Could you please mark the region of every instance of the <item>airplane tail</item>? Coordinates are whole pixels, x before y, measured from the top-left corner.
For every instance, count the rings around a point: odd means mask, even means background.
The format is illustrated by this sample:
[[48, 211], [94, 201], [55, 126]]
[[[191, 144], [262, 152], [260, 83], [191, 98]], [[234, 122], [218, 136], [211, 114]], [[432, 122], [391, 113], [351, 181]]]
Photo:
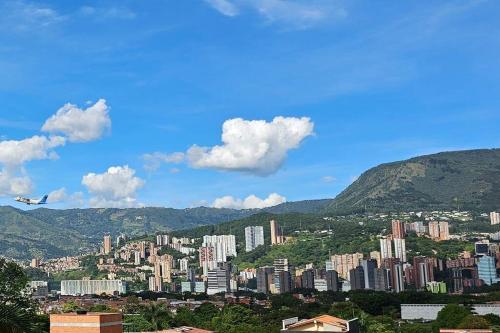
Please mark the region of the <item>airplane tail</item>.
[[48, 197], [48, 195], [44, 195], [40, 201], [39, 200], [39, 204], [45, 204]]

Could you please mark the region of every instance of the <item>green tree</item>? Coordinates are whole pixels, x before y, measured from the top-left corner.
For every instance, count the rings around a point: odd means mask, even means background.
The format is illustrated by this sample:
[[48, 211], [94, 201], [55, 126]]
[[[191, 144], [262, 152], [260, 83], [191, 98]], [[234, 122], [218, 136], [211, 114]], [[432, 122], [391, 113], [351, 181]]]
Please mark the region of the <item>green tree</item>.
[[80, 308], [76, 303], [75, 301], [71, 300], [63, 304], [62, 311], [62, 312], [66, 313], [70, 312], [74, 312]]
[[440, 328], [457, 328], [460, 324], [463, 319], [468, 316], [472, 314], [470, 310], [463, 306], [456, 304], [447, 304], [443, 309], [439, 311], [436, 321], [433, 324], [433, 330], [438, 333]]
[[471, 314], [463, 318], [457, 328], [470, 329], [480, 329], [489, 328], [490, 326], [490, 322], [481, 316]]
[[202, 304], [198, 307], [195, 309], [193, 313], [196, 319], [197, 326], [201, 328], [212, 329], [212, 319], [217, 316], [219, 315], [220, 311], [214, 304], [210, 303], [207, 302]]
[[223, 310], [220, 315], [212, 319], [212, 325], [216, 331], [222, 332], [233, 333], [260, 332], [264, 330], [260, 325], [259, 320], [253, 311], [247, 308], [240, 305], [231, 305], [229, 306], [225, 306]]
[[145, 306], [142, 310], [142, 314], [145, 319], [151, 324], [154, 330], [159, 330], [164, 329], [169, 327], [169, 323], [172, 318], [170, 312], [163, 303], [152, 302]]
[[139, 314], [135, 314], [131, 315], [125, 315], [124, 318], [124, 331], [127, 332], [141, 332], [154, 330], [152, 325], [149, 321], [145, 319], [143, 315]]
[[44, 325], [36, 314], [37, 304], [31, 298], [28, 291], [28, 279], [21, 267], [12, 262], [8, 262], [4, 259], [0, 257], [0, 332], [13, 333], [21, 332], [25, 333], [38, 332], [45, 332]]

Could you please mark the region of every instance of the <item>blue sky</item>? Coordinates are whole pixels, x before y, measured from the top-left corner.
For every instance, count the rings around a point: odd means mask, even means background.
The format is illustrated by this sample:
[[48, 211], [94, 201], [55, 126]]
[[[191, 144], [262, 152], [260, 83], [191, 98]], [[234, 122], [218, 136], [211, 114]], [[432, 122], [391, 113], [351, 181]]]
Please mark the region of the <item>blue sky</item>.
[[[20, 194], [36, 196], [53, 191], [51, 207], [128, 206], [153, 205], [179, 208], [197, 206], [259, 207], [284, 201], [334, 197], [365, 170], [377, 164], [439, 151], [499, 147], [500, 38], [499, 3], [495, 1], [370, 1], [300, 0], [66, 1], [31, 1], [5, 0], [0, 2], [0, 157], [0, 204], [14, 204], [11, 197]], [[72, 103], [50, 125], [46, 122], [67, 103]], [[230, 138], [225, 144], [221, 139], [224, 124]], [[195, 154], [192, 146], [203, 147]]]

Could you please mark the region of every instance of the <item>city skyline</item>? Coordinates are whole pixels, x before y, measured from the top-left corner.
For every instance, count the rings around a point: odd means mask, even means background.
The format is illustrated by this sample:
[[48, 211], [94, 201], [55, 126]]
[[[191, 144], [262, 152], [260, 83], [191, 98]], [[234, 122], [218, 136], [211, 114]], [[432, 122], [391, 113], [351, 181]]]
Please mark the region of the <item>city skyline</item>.
[[[0, 118], [0, 204], [26, 208], [11, 199], [17, 195], [36, 197], [51, 193], [50, 208], [167, 206], [179, 208], [201, 206], [240, 208], [260, 208], [287, 201], [334, 197], [368, 168], [378, 164], [439, 151], [499, 147], [496, 127], [499, 117], [495, 95], [499, 82], [495, 55], [500, 47], [492, 32], [500, 28], [495, 13], [499, 3], [482, 1], [461, 4], [450, 2], [388, 4], [379, 16], [371, 15], [378, 5], [327, 1], [276, 1], [277, 6], [265, 6], [264, 2], [224, 1], [152, 2], [148, 4], [112, 2], [91, 4], [11, 0], [0, 3], [0, 10], [10, 14], [0, 17], [0, 71], [0, 96], [3, 102]], [[247, 156], [240, 147], [271, 147], [270, 153], [250, 148]]]

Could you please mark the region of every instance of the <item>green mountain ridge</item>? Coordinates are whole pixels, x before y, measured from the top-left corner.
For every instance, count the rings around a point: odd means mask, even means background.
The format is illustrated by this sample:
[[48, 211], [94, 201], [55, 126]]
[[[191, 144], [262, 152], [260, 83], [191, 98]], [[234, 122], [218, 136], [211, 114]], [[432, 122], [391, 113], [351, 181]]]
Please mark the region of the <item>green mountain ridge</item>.
[[372, 211], [370, 212], [425, 209], [469, 209], [489, 211], [500, 208], [500, 149], [480, 149], [462, 151], [446, 152], [416, 157], [407, 160], [383, 164], [370, 169], [365, 172], [352, 184], [342, 192], [328, 205], [327, 210], [333, 212], [349, 212]]
[[301, 214], [342, 215], [354, 213], [446, 209], [471, 209], [486, 212], [500, 209], [500, 149], [482, 149], [476, 150], [438, 153], [380, 165], [368, 170], [334, 199], [307, 200], [287, 203], [263, 209], [240, 210], [203, 207], [180, 209], [157, 207], [118, 209], [112, 208], [99, 208], [58, 210], [43, 208], [26, 211], [10, 207], [0, 207], [0, 255], [21, 259], [27, 259], [37, 255], [47, 258], [64, 255], [73, 255], [95, 248], [102, 240], [104, 234], [109, 233], [114, 236], [123, 233], [133, 237], [159, 232], [206, 227], [195, 229], [215, 232], [226, 228], [214, 226], [233, 221], [235, 226], [242, 220], [256, 215], [268, 217], [284, 214], [285, 222], [294, 220], [294, 215], [301, 219]]

